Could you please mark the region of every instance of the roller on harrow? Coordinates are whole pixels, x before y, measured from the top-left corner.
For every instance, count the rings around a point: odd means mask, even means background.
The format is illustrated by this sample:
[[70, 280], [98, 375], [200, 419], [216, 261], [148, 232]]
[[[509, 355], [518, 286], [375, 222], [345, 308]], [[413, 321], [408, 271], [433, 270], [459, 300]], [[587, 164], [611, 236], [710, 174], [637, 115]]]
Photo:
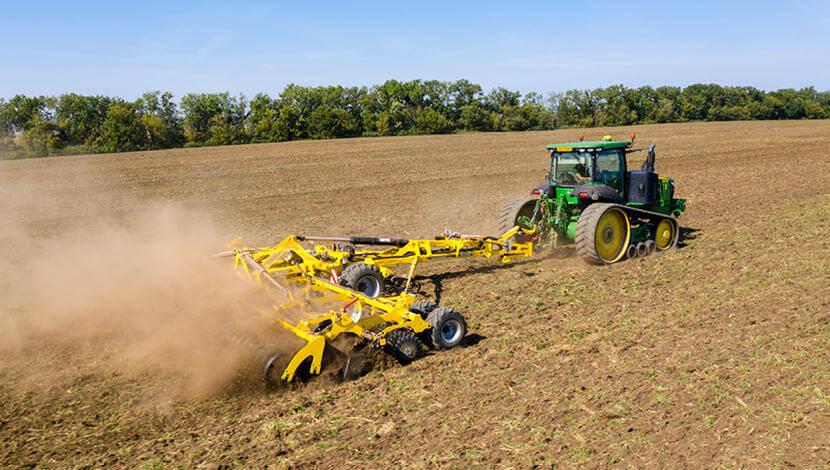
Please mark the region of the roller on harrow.
[[[304, 346], [293, 355], [276, 378], [278, 356], [271, 357], [266, 363], [265, 376], [268, 383], [292, 382], [300, 370], [311, 375], [320, 374], [326, 347], [343, 354], [346, 358], [343, 374], [348, 377], [352, 355], [372, 348], [385, 351], [403, 364], [420, 357], [426, 345], [435, 350], [451, 349], [461, 343], [467, 332], [466, 322], [462, 314], [455, 309], [420, 300], [408, 291], [413, 282], [415, 266], [421, 261], [463, 257], [499, 258], [504, 264], [517, 257], [529, 257], [532, 253], [532, 243], [512, 241], [515, 236], [532, 236], [533, 231], [514, 227], [498, 238], [466, 235], [448, 232], [432, 240], [408, 240], [371, 237], [353, 237], [349, 238], [289, 236], [273, 247], [259, 248], [238, 247], [215, 256], [233, 258], [235, 271], [282, 294], [284, 301], [272, 307], [283, 327], [305, 342]], [[408, 267], [406, 276], [397, 275], [393, 268], [402, 264]], [[300, 242], [329, 241], [333, 244], [307, 247]], [[285, 319], [298, 316], [304, 319], [293, 324]]]

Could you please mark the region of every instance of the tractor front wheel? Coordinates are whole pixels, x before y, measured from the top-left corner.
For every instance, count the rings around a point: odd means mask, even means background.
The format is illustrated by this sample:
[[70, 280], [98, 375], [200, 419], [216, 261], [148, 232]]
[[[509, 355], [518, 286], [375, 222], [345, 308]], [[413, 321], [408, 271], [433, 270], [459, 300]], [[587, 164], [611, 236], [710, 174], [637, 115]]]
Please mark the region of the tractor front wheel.
[[587, 207], [581, 214], [577, 223], [575, 240], [577, 251], [587, 263], [600, 265], [615, 263], [624, 257], [631, 238], [630, 222], [626, 213], [619, 207], [612, 204], [600, 203], [594, 203]]

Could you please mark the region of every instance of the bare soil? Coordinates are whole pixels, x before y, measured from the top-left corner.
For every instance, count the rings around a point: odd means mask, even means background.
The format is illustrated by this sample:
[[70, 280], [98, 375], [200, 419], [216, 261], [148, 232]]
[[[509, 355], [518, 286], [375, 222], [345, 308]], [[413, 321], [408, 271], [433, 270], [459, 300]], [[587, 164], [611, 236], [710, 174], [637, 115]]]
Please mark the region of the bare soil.
[[[830, 121], [672, 124], [623, 128], [298, 142], [0, 162], [1, 289], [8, 302], [0, 301], [0, 467], [346, 467], [462, 468], [601, 467], [829, 467], [830, 455]], [[472, 338], [463, 347], [427, 356], [408, 366], [381, 367], [350, 383], [317, 380], [269, 393], [258, 386], [258, 363], [270, 330], [281, 348], [285, 341], [267, 321], [252, 326], [220, 307], [255, 294], [211, 286], [226, 281], [203, 264], [200, 254], [239, 234], [250, 244], [269, 244], [288, 234], [429, 237], [447, 228], [468, 233], [494, 234], [501, 205], [540, 184], [549, 161], [543, 146], [584, 134], [625, 136], [634, 129], [642, 146], [657, 143], [657, 171], [676, 180], [679, 197], [688, 198], [682, 246], [669, 253], [603, 267], [587, 266], [567, 250], [501, 266], [485, 261], [432, 263], [421, 271], [426, 289], [466, 314]], [[173, 211], [172, 219], [147, 216], [158, 205]], [[101, 318], [118, 311], [117, 321], [102, 323]]]

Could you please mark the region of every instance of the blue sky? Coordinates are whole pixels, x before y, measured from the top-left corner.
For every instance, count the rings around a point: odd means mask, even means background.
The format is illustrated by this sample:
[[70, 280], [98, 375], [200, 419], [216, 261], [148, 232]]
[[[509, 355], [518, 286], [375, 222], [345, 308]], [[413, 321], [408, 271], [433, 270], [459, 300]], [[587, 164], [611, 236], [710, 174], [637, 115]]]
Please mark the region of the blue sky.
[[250, 95], [263, 91], [275, 96], [287, 83], [308, 84], [372, 85], [388, 79], [468, 79], [489, 88], [499, 86], [526, 91], [550, 92], [622, 83], [631, 86], [712, 82], [727, 85], [750, 85], [765, 89], [814, 85], [820, 90], [830, 90], [830, 1], [755, 2], [743, 1], [646, 2], [442, 1], [396, 2], [392, 1], [324, 2], [308, 0], [299, 2], [163, 1], [104, 2], [78, 1], [2, 2], [0, 9], [0, 95], [76, 93], [118, 95], [130, 99], [152, 89], [171, 90], [177, 97], [189, 91], [228, 91]]

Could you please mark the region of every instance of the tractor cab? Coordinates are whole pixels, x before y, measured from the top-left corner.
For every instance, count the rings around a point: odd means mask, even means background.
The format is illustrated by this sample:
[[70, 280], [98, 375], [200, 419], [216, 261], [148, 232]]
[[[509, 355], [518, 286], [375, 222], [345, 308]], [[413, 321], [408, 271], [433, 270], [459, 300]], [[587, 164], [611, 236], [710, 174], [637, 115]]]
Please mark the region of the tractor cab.
[[582, 198], [618, 202], [624, 202], [627, 189], [626, 152], [632, 145], [632, 141], [613, 141], [609, 139], [601, 141], [583, 141], [551, 145], [547, 147], [551, 156], [551, 170], [548, 178], [551, 186], [573, 188], [572, 193]]

